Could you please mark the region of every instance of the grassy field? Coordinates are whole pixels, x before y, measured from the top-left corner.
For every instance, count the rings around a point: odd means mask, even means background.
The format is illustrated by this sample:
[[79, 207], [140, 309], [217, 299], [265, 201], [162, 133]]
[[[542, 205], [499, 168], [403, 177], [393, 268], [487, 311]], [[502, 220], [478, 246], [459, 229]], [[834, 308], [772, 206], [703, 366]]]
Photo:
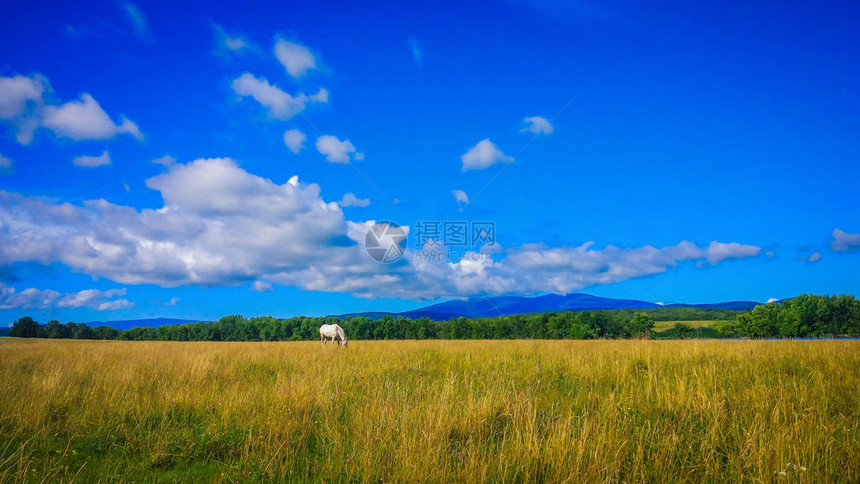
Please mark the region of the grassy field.
[[860, 477], [860, 341], [490, 341], [352, 342], [348, 349], [307, 342], [275, 343], [198, 343], [91, 341], [7, 340], [0, 343], [0, 482], [257, 482], [262, 481], [323, 482], [857, 482]]

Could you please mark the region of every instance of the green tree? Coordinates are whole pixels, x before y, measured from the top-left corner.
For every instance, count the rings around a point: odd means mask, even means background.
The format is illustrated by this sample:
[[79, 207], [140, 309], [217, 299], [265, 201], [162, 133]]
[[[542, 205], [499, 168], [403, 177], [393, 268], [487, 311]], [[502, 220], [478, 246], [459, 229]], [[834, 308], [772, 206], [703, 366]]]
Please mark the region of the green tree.
[[651, 332], [655, 325], [654, 320], [647, 313], [641, 312], [637, 312], [633, 317], [628, 324], [628, 336], [636, 338], [650, 338]]
[[9, 336], [13, 337], [28, 338], [34, 338], [39, 337], [40, 329], [40, 325], [29, 316], [25, 316], [14, 322], [10, 329]]
[[46, 337], [56, 339], [66, 339], [72, 337], [68, 327], [56, 320], [52, 320], [47, 323], [45, 330]]

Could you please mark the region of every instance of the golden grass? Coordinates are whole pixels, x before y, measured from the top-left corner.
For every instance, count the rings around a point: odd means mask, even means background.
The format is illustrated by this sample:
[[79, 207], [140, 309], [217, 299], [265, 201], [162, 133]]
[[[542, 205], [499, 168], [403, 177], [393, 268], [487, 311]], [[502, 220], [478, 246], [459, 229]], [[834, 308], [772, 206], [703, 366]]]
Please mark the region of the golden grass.
[[16, 340], [0, 344], [0, 482], [57, 482], [129, 481], [194, 482], [381, 482], [860, 482], [860, 341], [352, 341], [348, 350], [312, 342], [222, 343]]

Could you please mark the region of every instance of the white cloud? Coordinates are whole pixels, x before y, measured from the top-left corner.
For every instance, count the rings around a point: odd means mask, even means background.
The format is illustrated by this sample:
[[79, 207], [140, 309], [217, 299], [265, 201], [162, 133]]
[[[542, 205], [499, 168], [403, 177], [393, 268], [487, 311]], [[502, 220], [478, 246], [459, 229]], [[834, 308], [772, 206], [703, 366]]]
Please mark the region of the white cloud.
[[0, 77], [0, 119], [12, 120], [18, 117], [24, 115], [29, 102], [41, 104], [44, 92], [50, 89], [47, 79], [42, 76], [36, 74], [30, 77], [20, 75], [16, 75], [12, 77]]
[[462, 190], [454, 189], [456, 190], [452, 190], [452, 194], [454, 195], [455, 199], [458, 204], [468, 204], [470, 203], [468, 195]]
[[808, 257], [808, 261], [811, 263], [817, 262], [821, 260], [822, 256], [823, 255], [819, 252], [814, 252]]
[[137, 37], [142, 40], [149, 42], [153, 41], [153, 35], [148, 25], [146, 16], [143, 12], [135, 3], [128, 1], [121, 3], [127, 22]]
[[320, 88], [317, 93], [312, 95], [308, 97], [309, 100], [316, 103], [327, 103], [329, 99], [329, 94], [328, 90], [324, 88]]
[[370, 198], [361, 199], [356, 197], [353, 193], [346, 193], [343, 197], [338, 203], [341, 207], [366, 207], [370, 205]]
[[98, 305], [95, 309], [99, 311], [109, 311], [116, 310], [129, 309], [133, 307], [134, 303], [126, 299], [116, 299], [118, 300], [108, 301], [104, 302]]
[[288, 74], [294, 78], [299, 78], [305, 75], [309, 71], [317, 67], [316, 59], [313, 53], [306, 47], [298, 43], [287, 40], [277, 36], [274, 51], [276, 57], [286, 70]]
[[59, 106], [46, 106], [42, 125], [54, 131], [58, 136], [70, 138], [74, 140], [101, 140], [110, 138], [118, 134], [127, 133], [140, 140], [144, 137], [135, 123], [123, 116], [121, 124], [116, 125], [104, 111], [99, 104], [91, 95], [83, 93], [80, 101], [71, 101]]
[[499, 163], [511, 163], [514, 159], [505, 155], [499, 148], [488, 139], [484, 139], [471, 148], [461, 158], [462, 164], [462, 172], [470, 169], [477, 170], [484, 169]]
[[82, 155], [75, 158], [73, 160], [74, 165], [81, 167], [85, 167], [90, 168], [111, 165], [111, 159], [107, 150], [106, 150], [100, 155], [94, 156]]
[[11, 126], [17, 141], [21, 144], [26, 145], [32, 141], [34, 134], [40, 123], [40, 114], [44, 103], [43, 96], [50, 91], [50, 84], [46, 78], [38, 74], [28, 76], [16, 75], [12, 77], [0, 77], [0, 120], [4, 121]]
[[769, 304], [774, 303], [779, 301], [779, 299], [775, 298], [769, 298], [766, 303]]
[[325, 156], [327, 161], [334, 163], [349, 163], [351, 159], [351, 154], [355, 153], [354, 158], [359, 161], [363, 159], [364, 155], [356, 152], [354, 145], [348, 140], [341, 141], [337, 137], [329, 135], [322, 135], [317, 140], [315, 146], [319, 153]]
[[420, 47], [419, 43], [414, 39], [410, 39], [408, 42], [413, 58], [413, 60], [417, 66], [422, 67], [423, 65], [423, 54]]
[[835, 228], [832, 233], [831, 248], [834, 252], [851, 251], [860, 248], [860, 234], [854, 234], [848, 233], [838, 228]]
[[157, 158], [151, 160], [151, 163], [158, 164], [163, 166], [168, 167], [176, 163], [176, 158], [169, 154], [164, 155], [164, 156]]
[[11, 159], [7, 157], [0, 153], [0, 174], [7, 174], [12, 172], [13, 163]]
[[537, 134], [549, 134], [553, 133], [554, 129], [550, 122], [545, 118], [538, 116], [526, 117], [523, 121], [529, 125], [525, 127], [520, 132], [529, 132]]
[[120, 124], [115, 124], [94, 98], [88, 93], [81, 94], [80, 100], [71, 101], [60, 105], [51, 105], [46, 102], [45, 97], [51, 92], [49, 82], [42, 76], [35, 74], [31, 76], [0, 77], [0, 119], [12, 125], [18, 142], [25, 145], [32, 141], [36, 129], [41, 126], [53, 130], [56, 135], [76, 140], [100, 140], [107, 139], [119, 134], [130, 134], [139, 140], [144, 139], [141, 131], [134, 122], [122, 115]]
[[295, 154], [299, 153], [299, 152], [303, 147], [303, 145], [307, 137], [303, 132], [297, 129], [291, 129], [286, 131], [283, 137], [284, 142], [287, 147]]
[[354, 222], [346, 220], [339, 204], [322, 200], [319, 185], [302, 183], [294, 176], [281, 185], [247, 172], [232, 160], [219, 158], [169, 166], [164, 174], [146, 180], [147, 186], [161, 193], [163, 207], [141, 210], [96, 199], [76, 205], [0, 191], [0, 266], [25, 261], [65, 264], [71, 270], [123, 284], [230, 286], [261, 281], [312, 290], [351, 293], [361, 297], [390, 297], [421, 299], [508, 294], [567, 293], [587, 287], [668, 272], [681, 264], [707, 261], [713, 264], [757, 254], [760, 248], [741, 244], [715, 242], [701, 247], [687, 241], [666, 247], [593, 248], [593, 243], [557, 247], [529, 244], [502, 250], [469, 252], [464, 259], [442, 262], [418, 258], [419, 251], [409, 248], [400, 263], [385, 265], [372, 260], [365, 251], [365, 234], [375, 221]]
[[105, 290], [90, 289], [64, 295], [57, 291], [29, 288], [18, 292], [14, 287], [8, 286], [0, 282], [0, 310], [15, 309], [79, 308], [84, 307], [99, 310], [123, 309], [132, 307], [133, 303], [126, 299], [112, 299], [126, 294], [126, 288]]
[[41, 290], [33, 288], [29, 288], [19, 292], [15, 288], [0, 282], [0, 310], [17, 309], [40, 309], [50, 307], [61, 295], [59, 292], [51, 290]]
[[238, 54], [255, 51], [256, 47], [248, 40], [244, 37], [236, 35], [230, 35], [219, 25], [213, 22], [211, 25], [215, 35], [216, 47], [215, 54], [221, 56], [227, 56], [233, 54]]
[[712, 241], [708, 247], [706, 253], [707, 260], [710, 264], [715, 265], [727, 259], [739, 259], [757, 256], [762, 249], [758, 246], [744, 245], [737, 243], [724, 243]]
[[66, 308], [89, 307], [94, 308], [103, 303], [105, 299], [109, 299], [115, 297], [126, 295], [126, 288], [120, 289], [113, 289], [105, 291], [95, 289], [83, 290], [76, 293], [68, 294], [57, 301], [56, 306], [60, 308]]
[[267, 108], [272, 118], [286, 120], [303, 111], [308, 103], [325, 103], [328, 99], [328, 92], [321, 88], [317, 94], [310, 96], [300, 93], [294, 96], [269, 83], [265, 78], [258, 78], [249, 73], [244, 73], [233, 81], [231, 86], [235, 93], [243, 97], [251, 97], [263, 106]]
[[259, 292], [274, 292], [271, 282], [264, 281], [260, 280], [255, 280], [252, 285], [252, 290]]

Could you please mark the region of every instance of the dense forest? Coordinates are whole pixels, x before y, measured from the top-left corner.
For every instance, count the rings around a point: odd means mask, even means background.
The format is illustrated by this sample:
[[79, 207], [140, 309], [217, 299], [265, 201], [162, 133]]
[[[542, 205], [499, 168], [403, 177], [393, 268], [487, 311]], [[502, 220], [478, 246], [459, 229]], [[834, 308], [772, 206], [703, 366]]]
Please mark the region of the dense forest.
[[[284, 319], [269, 317], [246, 318], [240, 315], [225, 316], [214, 322], [209, 322], [118, 330], [107, 326], [91, 327], [83, 323], [51, 321], [43, 325], [28, 317], [21, 318], [11, 326], [10, 337], [182, 341], [290, 341], [319, 339], [319, 325], [336, 323], [342, 326], [350, 339], [363, 340], [407, 339], [609, 339], [667, 337], [672, 338], [705, 337], [734, 338], [860, 336], [860, 301], [851, 296], [825, 296], [801, 295], [790, 300], [756, 306], [752, 311], [736, 311], [682, 307], [635, 310], [604, 310], [529, 314], [469, 319], [463, 317], [440, 321], [424, 318], [414, 319], [388, 315], [374, 321], [366, 317], [295, 317]], [[723, 320], [725, 324], [697, 331], [681, 323], [659, 334], [654, 331], [655, 321], [687, 321], [692, 320]]]

